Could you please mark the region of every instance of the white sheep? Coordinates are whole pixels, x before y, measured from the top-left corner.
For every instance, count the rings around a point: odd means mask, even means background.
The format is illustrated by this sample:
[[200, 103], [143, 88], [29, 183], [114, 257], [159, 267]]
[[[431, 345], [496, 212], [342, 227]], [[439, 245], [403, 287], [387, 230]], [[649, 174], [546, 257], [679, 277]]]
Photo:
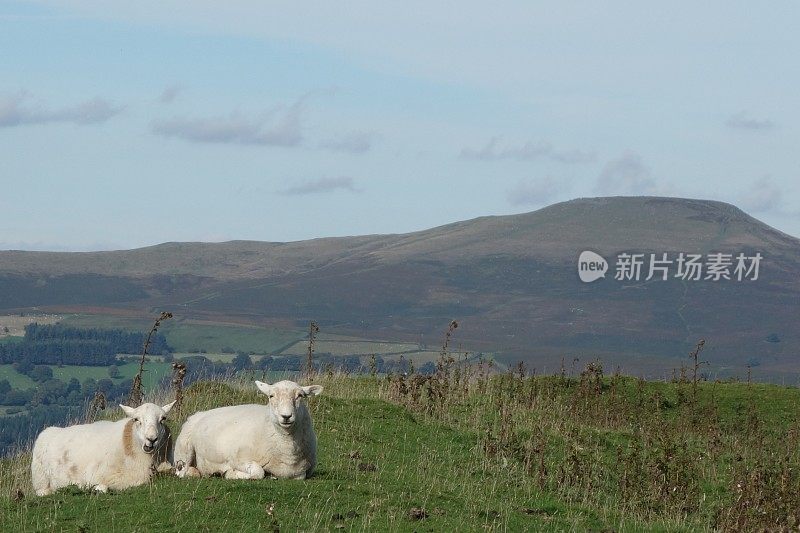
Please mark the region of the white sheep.
[[128, 418], [114, 422], [103, 421], [66, 427], [48, 427], [39, 434], [33, 447], [31, 467], [32, 483], [37, 496], [45, 496], [67, 485], [75, 485], [105, 493], [108, 489], [120, 490], [147, 483], [150, 479], [155, 466], [154, 462], [157, 452], [166, 441], [168, 433], [163, 421], [175, 402], [161, 407], [151, 403], [146, 403], [136, 408], [120, 405]]
[[310, 415], [304, 400], [307, 396], [320, 394], [324, 387], [317, 385], [301, 386], [291, 381], [283, 381], [270, 385], [256, 380], [257, 387], [269, 397], [268, 405], [251, 404], [223, 407], [196, 413], [186, 420], [175, 443], [174, 455], [176, 474], [180, 477], [204, 476], [220, 474], [229, 479], [259, 479], [268, 474], [277, 478], [305, 479], [311, 475], [316, 464], [316, 437]]

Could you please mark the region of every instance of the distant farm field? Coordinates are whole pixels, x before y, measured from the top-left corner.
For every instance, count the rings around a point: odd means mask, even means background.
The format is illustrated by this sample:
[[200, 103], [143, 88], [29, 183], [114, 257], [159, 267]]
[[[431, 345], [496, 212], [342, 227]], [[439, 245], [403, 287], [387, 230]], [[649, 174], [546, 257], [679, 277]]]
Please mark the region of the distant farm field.
[[4, 365], [0, 365], [0, 380], [7, 380], [12, 388], [19, 389], [35, 388], [35, 382], [27, 376], [19, 373], [15, 370], [11, 364], [6, 364]]
[[44, 314], [46, 315], [0, 315], [0, 340], [6, 337], [20, 337], [24, 335], [24, 328], [29, 324], [35, 322], [41, 324], [53, 324], [58, 322], [63, 318], [59, 315]]
[[271, 353], [294, 341], [302, 338], [303, 334], [297, 331], [245, 326], [198, 324], [187, 323], [167, 323], [162, 331], [171, 347], [177, 352], [195, 352], [203, 349], [209, 352], [239, 351], [259, 353]]
[[74, 327], [119, 329], [137, 331], [148, 331], [153, 324], [153, 320], [145, 318], [140, 318], [120, 316], [85, 314], [72, 314], [63, 316], [61, 323]]
[[[415, 352], [419, 350], [419, 345], [415, 343], [398, 343], [364, 340], [339, 340], [324, 339], [315, 341], [315, 353], [328, 353], [335, 356], [354, 355], [367, 355], [374, 354], [378, 355], [387, 354]], [[280, 353], [283, 355], [301, 355], [306, 353], [308, 345], [307, 340], [303, 339], [295, 343]]]
[[[164, 321], [159, 331], [164, 334], [169, 344], [175, 352], [194, 353], [202, 352], [215, 353], [242, 351], [249, 353], [272, 353], [279, 350], [293, 342], [303, 338], [304, 333], [300, 331], [252, 326], [221, 324], [212, 324], [201, 322], [174, 320]], [[94, 315], [71, 315], [64, 318], [64, 324], [80, 327], [116, 328], [146, 332], [152, 327], [152, 320], [135, 318]]]
[[[60, 367], [53, 365], [53, 377], [67, 383], [70, 379], [75, 378], [82, 382], [89, 378], [97, 380], [104, 379], [109, 379], [108, 367], [86, 366], [74, 366], [70, 365]], [[171, 372], [171, 365], [163, 362], [151, 361], [147, 363], [143, 377], [143, 383], [146, 389], [152, 389], [156, 387], [162, 378]], [[35, 388], [36, 383], [27, 376], [19, 373], [10, 364], [0, 365], [0, 380], [8, 380], [12, 388], [21, 389]], [[133, 377], [139, 368], [137, 363], [125, 363], [118, 366], [120, 373], [118, 378], [111, 380], [116, 383]]]

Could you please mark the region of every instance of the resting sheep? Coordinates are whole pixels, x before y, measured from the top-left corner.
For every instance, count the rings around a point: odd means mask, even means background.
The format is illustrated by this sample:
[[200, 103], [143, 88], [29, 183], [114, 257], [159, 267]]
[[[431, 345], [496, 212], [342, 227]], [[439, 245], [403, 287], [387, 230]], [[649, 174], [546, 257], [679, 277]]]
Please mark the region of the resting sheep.
[[104, 421], [66, 427], [48, 427], [39, 434], [33, 447], [31, 469], [33, 488], [38, 496], [45, 496], [65, 486], [73, 485], [105, 492], [109, 489], [120, 490], [146, 483], [150, 480], [155, 465], [154, 459], [167, 438], [168, 431], [163, 421], [175, 402], [161, 407], [151, 403], [146, 403], [136, 408], [120, 405], [128, 418], [114, 422]]
[[291, 381], [283, 381], [270, 385], [256, 380], [257, 387], [269, 397], [268, 405], [251, 404], [224, 407], [196, 413], [186, 420], [175, 443], [174, 455], [176, 474], [180, 477], [220, 474], [229, 479], [259, 479], [268, 474], [277, 478], [305, 479], [311, 475], [316, 464], [316, 437], [309, 412], [304, 401], [307, 396], [320, 394], [324, 387], [316, 385], [302, 387]]

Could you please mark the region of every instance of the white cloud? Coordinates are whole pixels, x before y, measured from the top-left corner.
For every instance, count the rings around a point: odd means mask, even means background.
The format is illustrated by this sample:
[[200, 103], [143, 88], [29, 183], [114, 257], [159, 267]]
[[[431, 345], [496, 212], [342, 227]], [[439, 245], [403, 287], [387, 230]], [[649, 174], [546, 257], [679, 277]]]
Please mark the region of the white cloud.
[[364, 153], [370, 150], [374, 141], [378, 135], [373, 132], [357, 131], [336, 138], [332, 138], [321, 142], [320, 147], [330, 150], [348, 152], [358, 154]]
[[164, 89], [158, 99], [160, 103], [166, 104], [173, 103], [175, 100], [183, 90], [179, 85], [170, 85]]
[[742, 111], [728, 118], [726, 125], [730, 128], [757, 131], [771, 130], [775, 128], [775, 124], [770, 119], [756, 119], [748, 116], [748, 114], [744, 111]]
[[771, 177], [765, 176], [755, 181], [751, 185], [744, 193], [739, 195], [738, 199], [738, 203], [741, 208], [748, 212], [755, 213], [762, 213], [780, 210], [784, 195], [783, 191], [775, 184]]
[[70, 123], [82, 125], [96, 124], [105, 122], [122, 111], [123, 107], [114, 105], [106, 100], [99, 97], [71, 106], [51, 109], [42, 104], [29, 103], [30, 97], [28, 93], [24, 91], [10, 95], [0, 96], [0, 127], [9, 127], [53, 123]]
[[280, 192], [286, 195], [304, 195], [324, 193], [328, 193], [337, 191], [358, 192], [358, 189], [355, 187], [353, 177], [341, 176], [339, 177], [331, 177], [308, 181], [290, 187]]
[[539, 206], [551, 203], [564, 189], [563, 183], [549, 177], [526, 180], [520, 181], [514, 188], [507, 190], [507, 198], [510, 204], [517, 206]]
[[261, 145], [291, 147], [300, 145], [303, 140], [301, 118], [306, 96], [304, 96], [285, 109], [278, 109], [262, 114], [257, 118], [249, 118], [237, 112], [224, 116], [197, 118], [176, 117], [154, 121], [151, 125], [151, 130], [158, 135], [177, 138], [192, 142], [207, 143], [222, 143], [246, 145]]
[[526, 161], [544, 158], [566, 164], [587, 163], [595, 160], [595, 154], [574, 150], [562, 151], [556, 150], [549, 141], [529, 141], [521, 145], [502, 148], [498, 147], [499, 137], [493, 137], [480, 149], [466, 147], [461, 150], [460, 157], [465, 159], [492, 160], [512, 159], [522, 161]]
[[639, 155], [633, 152], [626, 152], [621, 157], [611, 161], [606, 164], [596, 182], [594, 192], [601, 195], [657, 195], [665, 193], [664, 188], [658, 186], [652, 175], [650, 170], [644, 163]]

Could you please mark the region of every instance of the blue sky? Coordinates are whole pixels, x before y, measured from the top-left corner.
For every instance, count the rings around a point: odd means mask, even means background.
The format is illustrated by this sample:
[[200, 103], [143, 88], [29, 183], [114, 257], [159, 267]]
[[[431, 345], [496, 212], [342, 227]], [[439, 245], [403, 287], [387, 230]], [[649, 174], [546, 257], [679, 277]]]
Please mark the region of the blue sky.
[[490, 3], [371, 2], [145, 1], [52, 1], [0, 3], [0, 248], [71, 250], [128, 248], [168, 241], [293, 240], [325, 236], [406, 232], [479, 216], [527, 212], [558, 201], [584, 196], [658, 194], [728, 201], [790, 235], [800, 236], [800, 139], [798, 3], [719, 2], [654, 4], [638, 2], [504, 2]]

